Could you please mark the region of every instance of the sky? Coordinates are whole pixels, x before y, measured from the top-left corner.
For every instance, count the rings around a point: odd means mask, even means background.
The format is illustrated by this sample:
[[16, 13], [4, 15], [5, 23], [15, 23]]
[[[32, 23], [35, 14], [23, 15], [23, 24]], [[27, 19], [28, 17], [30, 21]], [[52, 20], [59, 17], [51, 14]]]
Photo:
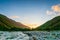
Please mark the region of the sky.
[[43, 24], [49, 20], [50, 20], [55, 17], [58, 16], [60, 16], [60, 0], [0, 0], [0, 14], [1, 14], [5, 15], [11, 19], [16, 20], [14, 21], [20, 22], [25, 25], [30, 26], [32, 28], [37, 28], [35, 27], [39, 26]]

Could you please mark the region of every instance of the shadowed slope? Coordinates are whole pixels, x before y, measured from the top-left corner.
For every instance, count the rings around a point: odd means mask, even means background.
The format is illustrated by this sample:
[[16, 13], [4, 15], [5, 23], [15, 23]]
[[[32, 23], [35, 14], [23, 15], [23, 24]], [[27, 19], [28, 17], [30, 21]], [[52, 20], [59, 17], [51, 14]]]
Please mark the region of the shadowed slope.
[[11, 19], [10, 19], [7, 17], [1, 14], [0, 15], [0, 30], [6, 30], [4, 31], [12, 30], [10, 31], [14, 30], [18, 31], [19, 30], [23, 31], [24, 30], [30, 30], [28, 29], [29, 27], [24, 25], [21, 23], [15, 21]]

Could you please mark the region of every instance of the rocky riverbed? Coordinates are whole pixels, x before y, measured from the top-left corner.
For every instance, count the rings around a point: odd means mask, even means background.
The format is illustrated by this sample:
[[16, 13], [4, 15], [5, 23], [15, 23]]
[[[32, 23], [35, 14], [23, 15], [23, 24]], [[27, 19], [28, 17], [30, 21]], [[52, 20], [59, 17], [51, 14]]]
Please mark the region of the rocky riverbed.
[[60, 40], [60, 31], [49, 31], [51, 32], [45, 31], [24, 31], [20, 32], [22, 31], [16, 32], [9, 32], [5, 31], [7, 32], [3, 31], [0, 31], [0, 40]]

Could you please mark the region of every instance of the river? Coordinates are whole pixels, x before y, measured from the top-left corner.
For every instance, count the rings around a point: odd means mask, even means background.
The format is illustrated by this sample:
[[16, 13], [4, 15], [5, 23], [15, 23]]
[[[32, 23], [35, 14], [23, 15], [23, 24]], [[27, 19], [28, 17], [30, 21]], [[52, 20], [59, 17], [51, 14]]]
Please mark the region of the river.
[[21, 31], [15, 32], [17, 31], [12, 32], [4, 31], [0, 31], [0, 40], [60, 40], [60, 31]]

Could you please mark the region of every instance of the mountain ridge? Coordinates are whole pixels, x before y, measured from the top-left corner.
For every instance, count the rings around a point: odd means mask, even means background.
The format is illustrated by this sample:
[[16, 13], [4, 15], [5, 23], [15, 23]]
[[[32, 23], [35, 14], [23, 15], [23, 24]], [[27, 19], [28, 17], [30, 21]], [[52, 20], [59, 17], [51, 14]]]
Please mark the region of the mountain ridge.
[[52, 19], [48, 21], [40, 26], [38, 26], [38, 27], [34, 29], [29, 29], [31, 28], [19, 22], [17, 22], [9, 18], [4, 15], [0, 14], [0, 31], [34, 31], [47, 30], [60, 30], [60, 16], [55, 17]]
[[52, 19], [43, 24], [35, 29], [36, 30], [60, 30], [60, 16], [56, 16], [58, 17], [55, 17]]
[[[8, 28], [9, 30], [12, 29], [12, 31], [15, 27], [17, 30], [20, 29], [18, 30], [23, 29], [29, 29], [29, 27], [24, 25], [23, 24], [19, 22], [19, 23], [9, 18], [4, 15], [0, 14], [0, 29], [2, 30], [4, 30], [5, 27], [7, 31]], [[1, 29], [1, 28], [2, 28], [3, 29]]]

